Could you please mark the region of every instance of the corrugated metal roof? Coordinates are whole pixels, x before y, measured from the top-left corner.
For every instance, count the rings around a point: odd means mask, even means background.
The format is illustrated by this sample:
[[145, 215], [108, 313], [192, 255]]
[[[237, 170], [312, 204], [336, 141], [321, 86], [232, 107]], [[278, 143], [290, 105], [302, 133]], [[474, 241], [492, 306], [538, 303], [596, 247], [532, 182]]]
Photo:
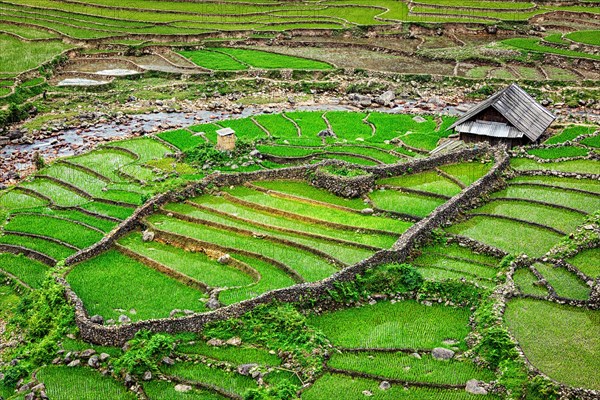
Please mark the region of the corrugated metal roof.
[[513, 83], [502, 91], [497, 93], [466, 112], [463, 116], [451, 126], [448, 129], [456, 128], [487, 108], [492, 107], [504, 116], [507, 120], [532, 141], [537, 140], [551, 124], [556, 117], [546, 109], [538, 103], [522, 89], [517, 85]]
[[467, 133], [485, 136], [507, 138], [521, 138], [525, 134], [516, 128], [503, 123], [477, 120], [475, 121], [467, 121], [455, 127], [455, 132]]
[[232, 128], [226, 127], [227, 128], [220, 129], [215, 132], [220, 136], [227, 136], [235, 133], [235, 132]]

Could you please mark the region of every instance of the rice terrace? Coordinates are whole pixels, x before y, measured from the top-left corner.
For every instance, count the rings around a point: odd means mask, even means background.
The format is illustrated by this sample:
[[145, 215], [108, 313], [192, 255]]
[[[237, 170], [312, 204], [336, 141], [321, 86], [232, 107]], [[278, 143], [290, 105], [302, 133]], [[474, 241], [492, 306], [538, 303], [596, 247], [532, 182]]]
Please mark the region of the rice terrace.
[[600, 2], [596, 0], [145, 0], [0, 0], [0, 400], [97, 400], [261, 399], [600, 400]]

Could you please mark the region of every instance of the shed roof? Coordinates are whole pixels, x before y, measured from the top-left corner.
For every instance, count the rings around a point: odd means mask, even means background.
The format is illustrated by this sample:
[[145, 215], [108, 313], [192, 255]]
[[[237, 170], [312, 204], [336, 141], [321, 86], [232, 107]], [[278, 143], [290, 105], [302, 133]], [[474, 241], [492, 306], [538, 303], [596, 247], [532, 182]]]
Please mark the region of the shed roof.
[[226, 127], [227, 128], [223, 128], [216, 131], [217, 135], [222, 136], [228, 136], [234, 134], [235, 134], [235, 132], [232, 128]]
[[[452, 125], [448, 129], [454, 128], [468, 121], [482, 111], [490, 107], [492, 107], [505, 117], [515, 128], [532, 141], [537, 140], [551, 124], [556, 117], [534, 99], [517, 85], [513, 83], [508, 87], [492, 96], [471, 109]], [[506, 130], [504, 133], [511, 134], [510, 130]], [[509, 136], [495, 136], [498, 137], [511, 137]], [[497, 134], [503, 133], [497, 130]]]

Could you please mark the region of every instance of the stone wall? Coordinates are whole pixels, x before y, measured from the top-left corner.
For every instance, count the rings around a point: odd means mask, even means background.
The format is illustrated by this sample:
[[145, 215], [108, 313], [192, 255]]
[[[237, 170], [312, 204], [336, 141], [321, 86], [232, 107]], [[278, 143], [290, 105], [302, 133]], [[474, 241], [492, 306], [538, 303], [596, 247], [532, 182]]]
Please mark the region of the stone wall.
[[[120, 346], [133, 337], [136, 332], [143, 329], [155, 332], [175, 333], [184, 332], [200, 332], [207, 323], [238, 317], [261, 304], [267, 304], [275, 301], [289, 303], [308, 298], [318, 298], [326, 295], [336, 282], [354, 280], [357, 274], [362, 274], [368, 269], [387, 263], [405, 261], [409, 256], [414, 243], [428, 236], [431, 231], [454, 216], [475, 197], [482, 195], [493, 189], [501, 177], [501, 172], [509, 166], [508, 154], [504, 151], [498, 151], [495, 164], [485, 176], [438, 208], [428, 217], [414, 225], [402, 235], [391, 250], [381, 250], [365, 260], [339, 271], [330, 277], [317, 282], [299, 284], [289, 287], [268, 292], [251, 299], [212, 311], [183, 317], [148, 320], [117, 326], [105, 326], [92, 323], [81, 301], [64, 279], [60, 278], [58, 282], [66, 288], [66, 295], [75, 308], [76, 323], [84, 340], [97, 344], [104, 345]], [[70, 258], [69, 264], [76, 263], [108, 249], [117, 237], [136, 227], [140, 218], [151, 213], [157, 207], [172, 199], [195, 195], [211, 183], [220, 186], [239, 185], [249, 181], [275, 179], [304, 179], [308, 173], [321, 165], [332, 163], [330, 160], [321, 164], [231, 175], [213, 174], [200, 183], [192, 185], [175, 194], [159, 195], [138, 210], [102, 241]], [[404, 164], [364, 168], [378, 176], [390, 176], [407, 172], [416, 172], [432, 168], [442, 164], [471, 159], [490, 150], [480, 148], [464, 150], [456, 153], [434, 157], [429, 160], [417, 160]]]
[[373, 173], [365, 173], [365, 174], [352, 177], [336, 175], [329, 172], [324, 168], [318, 168], [312, 176], [310, 182], [313, 186], [324, 189], [336, 195], [346, 198], [358, 198], [370, 192], [375, 186], [375, 179]]

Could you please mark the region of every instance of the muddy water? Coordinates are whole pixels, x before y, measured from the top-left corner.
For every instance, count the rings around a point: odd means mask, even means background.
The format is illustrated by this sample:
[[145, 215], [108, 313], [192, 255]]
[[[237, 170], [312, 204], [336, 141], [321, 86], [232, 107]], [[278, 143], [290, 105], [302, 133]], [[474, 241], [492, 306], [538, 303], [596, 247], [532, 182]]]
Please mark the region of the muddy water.
[[91, 79], [77, 78], [66, 78], [68, 79], [64, 79], [57, 84], [57, 86], [93, 86], [106, 84], [109, 82], [105, 81], [95, 80]]

